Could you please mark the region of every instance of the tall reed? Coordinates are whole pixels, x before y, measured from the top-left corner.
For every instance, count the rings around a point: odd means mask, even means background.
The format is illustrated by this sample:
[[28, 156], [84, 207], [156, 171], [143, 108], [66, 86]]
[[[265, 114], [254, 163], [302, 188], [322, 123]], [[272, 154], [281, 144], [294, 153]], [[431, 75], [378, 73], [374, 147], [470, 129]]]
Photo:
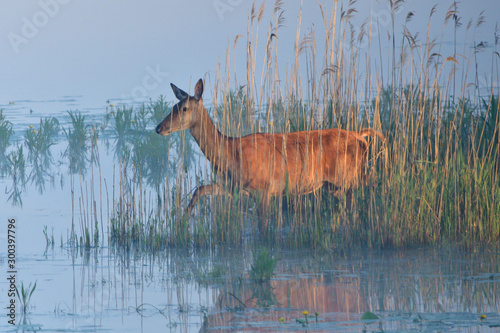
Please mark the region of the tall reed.
[[[446, 242], [456, 242], [471, 247], [477, 242], [496, 242], [500, 236], [500, 117], [496, 79], [487, 94], [481, 93], [476, 64], [486, 51], [474, 42], [474, 32], [484, 21], [482, 15], [463, 28], [457, 2], [447, 10], [441, 29], [436, 29], [435, 7], [429, 13], [427, 34], [422, 37], [411, 31], [409, 22], [417, 15], [412, 12], [401, 14], [405, 7], [404, 1], [389, 1], [391, 20], [388, 28], [382, 27], [375, 17], [369, 17], [360, 27], [355, 27], [356, 3], [350, 0], [346, 8], [338, 2], [319, 4], [324, 28], [324, 40], [317, 41], [316, 26], [303, 30], [299, 11], [292, 64], [281, 64], [279, 35], [284, 28], [285, 19], [284, 2], [276, 0], [272, 9], [269, 27], [264, 34], [261, 29], [267, 8], [263, 3], [253, 5], [249, 16], [245, 45], [241, 35], [236, 35], [232, 47], [227, 48], [225, 66], [218, 66], [212, 89], [213, 102], [208, 110], [217, 127], [227, 135], [240, 136], [259, 131], [273, 133], [332, 128], [355, 130], [372, 127], [383, 132], [388, 140], [383, 146], [377, 140], [371, 142], [366, 169], [374, 184], [342, 194], [338, 200], [327, 187], [308, 195], [290, 196], [287, 187], [283, 196], [273, 199], [265, 216], [259, 212], [260, 197], [243, 195], [238, 186], [232, 187], [224, 173], [217, 174], [197, 148], [187, 131], [162, 137], [151, 131], [172, 109], [164, 98], [136, 110], [132, 108], [112, 108], [107, 120], [115, 125], [113, 131], [118, 180], [113, 180], [113, 212], [109, 226], [111, 243], [117, 246], [156, 249], [172, 246], [216, 247], [220, 244], [239, 246], [249, 240], [267, 243], [272, 246], [326, 248], [365, 246], [377, 248], [418, 246]], [[227, 195], [201, 198], [192, 217], [185, 216], [184, 210], [194, 188], [216, 181], [226, 187]], [[469, 53], [462, 57], [442, 51], [444, 31], [454, 29], [454, 51], [462, 34], [465, 45], [475, 45]], [[492, 74], [498, 78], [497, 36], [495, 31]], [[246, 57], [244, 78], [233, 58]], [[401, 31], [395, 25], [396, 15], [407, 15]], [[382, 51], [381, 34], [389, 36], [388, 51]], [[317, 43], [324, 44], [324, 54], [317, 54]], [[375, 30], [379, 32], [379, 38], [372, 35]]]
[[[474, 31], [485, 21], [481, 15], [461, 30], [457, 23], [460, 15], [456, 4], [449, 9], [443, 22], [442, 35], [434, 36], [435, 8], [430, 11], [427, 34], [421, 39], [407, 26], [416, 14], [408, 12], [403, 30], [396, 31], [394, 15], [400, 15], [404, 1], [389, 1], [391, 16], [389, 53], [378, 50], [370, 32], [383, 29], [372, 16], [358, 29], [354, 29], [355, 2], [350, 2], [345, 9], [335, 1], [331, 7], [320, 4], [325, 32], [325, 53], [322, 57], [316, 53], [316, 40], [314, 27], [302, 33], [300, 12], [297, 21], [297, 30], [293, 63], [287, 66], [286, 77], [281, 77], [278, 52], [278, 37], [284, 21], [283, 3], [276, 0], [263, 51], [257, 40], [265, 6], [253, 5], [249, 18], [246, 47], [236, 48], [240, 37], [236, 37], [232, 52], [228, 49], [225, 69], [217, 73], [213, 89], [217, 98], [213, 105], [215, 122], [222, 132], [232, 135], [244, 135], [254, 131], [283, 132], [337, 127], [352, 130], [373, 127], [384, 132], [389, 140], [384, 150], [378, 145], [372, 145], [367, 170], [373, 174], [376, 186], [353, 191], [352, 208], [347, 210], [345, 199], [335, 200], [326, 189], [301, 197], [284, 196], [274, 200], [269, 217], [259, 216], [255, 208], [259, 200], [242, 198], [235, 207], [230, 197], [214, 197], [201, 203], [200, 213], [208, 206], [215, 216], [200, 214], [194, 218], [195, 223], [219, 223], [229, 236], [228, 228], [241, 236], [245, 222], [263, 227], [257, 231], [260, 239], [293, 247], [327, 247], [361, 245], [376, 247], [404, 247], [448, 241], [458, 241], [471, 246], [475, 241], [494, 242], [500, 235], [500, 212], [499, 145], [500, 123], [497, 87], [492, 86], [488, 96], [480, 95], [477, 68], [477, 47], [464, 58], [453, 54], [439, 54], [450, 17], [454, 17], [456, 35], [463, 34], [465, 45], [474, 45]], [[232, 73], [230, 53], [237, 57], [246, 54], [247, 60], [245, 81], [239, 82], [236, 68]], [[240, 242], [239, 237], [228, 238], [220, 234], [214, 234], [218, 241]], [[497, 68], [498, 58], [492, 53], [492, 68]], [[373, 69], [375, 64], [390, 64], [378, 70]], [[255, 69], [260, 55], [262, 70]], [[208, 166], [203, 174], [212, 174]], [[458, 68], [463, 77], [457, 78]], [[468, 85], [472, 77], [475, 85]]]

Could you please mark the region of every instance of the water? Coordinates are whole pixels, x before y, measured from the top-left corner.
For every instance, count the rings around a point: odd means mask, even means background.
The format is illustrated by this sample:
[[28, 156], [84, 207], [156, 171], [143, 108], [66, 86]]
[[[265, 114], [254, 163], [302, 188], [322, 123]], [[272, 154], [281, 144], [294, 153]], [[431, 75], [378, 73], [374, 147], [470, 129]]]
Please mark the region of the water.
[[[493, 332], [500, 324], [500, 273], [498, 265], [500, 253], [489, 252], [463, 253], [454, 249], [417, 249], [413, 251], [363, 251], [340, 254], [316, 254], [308, 252], [274, 252], [279, 259], [274, 278], [267, 284], [252, 283], [247, 277], [252, 260], [249, 249], [221, 249], [215, 252], [175, 250], [152, 254], [114, 252], [107, 248], [80, 253], [56, 247], [18, 257], [19, 278], [25, 281], [37, 281], [37, 288], [32, 299], [29, 314], [18, 319], [19, 325], [14, 328], [2, 321], [0, 327], [1, 331], [57, 331], [96, 332], [104, 331], [139, 332], [170, 331], [174, 332], [223, 331], [296, 331], [305, 329], [318, 332], [405, 331], [478, 332]], [[372, 321], [361, 320], [361, 315], [367, 311], [375, 313], [380, 319]], [[296, 322], [304, 319], [303, 311], [308, 311], [308, 325]], [[2, 278], [3, 298], [6, 284]], [[2, 272], [6, 264], [2, 261]]]

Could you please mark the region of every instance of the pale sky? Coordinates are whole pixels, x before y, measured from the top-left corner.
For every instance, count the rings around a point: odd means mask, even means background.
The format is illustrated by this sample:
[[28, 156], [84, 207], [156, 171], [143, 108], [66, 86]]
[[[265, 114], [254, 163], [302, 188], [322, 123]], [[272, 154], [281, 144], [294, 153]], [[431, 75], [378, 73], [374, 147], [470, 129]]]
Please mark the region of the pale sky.
[[[0, 0], [0, 47], [2, 54], [0, 65], [0, 107], [12, 100], [33, 100], [54, 99], [70, 95], [82, 95], [99, 106], [108, 98], [116, 98], [145, 92], [154, 99], [163, 94], [174, 100], [168, 83], [173, 82], [183, 89], [191, 90], [196, 80], [206, 74], [215, 75], [218, 62], [224, 65], [227, 46], [232, 47], [235, 35], [243, 35], [236, 50], [238, 71], [244, 72], [247, 23], [252, 2], [241, 0], [186, 0], [180, 1], [148, 0], [144, 1], [118, 0]], [[415, 16], [408, 26], [424, 36], [430, 10], [434, 4], [439, 3], [433, 22], [432, 33], [440, 36], [445, 13], [452, 1], [408, 0], [397, 15], [396, 28], [399, 32], [408, 12], [413, 11]], [[494, 33], [500, 11], [500, 1], [464, 0], [458, 6], [465, 30], [469, 18], [476, 20], [481, 10], [485, 10], [486, 24], [476, 33], [476, 40], [487, 40], [492, 47]], [[293, 63], [293, 50], [300, 0], [284, 2], [286, 22], [278, 35], [279, 62], [283, 65]], [[324, 32], [318, 1], [304, 1], [301, 31], [301, 38], [312, 26], [316, 31], [317, 54], [323, 54]], [[391, 26], [384, 21], [388, 18], [387, 1], [373, 1], [373, 11], [381, 23], [381, 35], [386, 35]], [[354, 24], [361, 25], [370, 15], [371, 1], [357, 1]], [[259, 28], [260, 42], [264, 42], [275, 1], [267, 1], [264, 16]], [[320, 1], [330, 9], [334, 1]]]

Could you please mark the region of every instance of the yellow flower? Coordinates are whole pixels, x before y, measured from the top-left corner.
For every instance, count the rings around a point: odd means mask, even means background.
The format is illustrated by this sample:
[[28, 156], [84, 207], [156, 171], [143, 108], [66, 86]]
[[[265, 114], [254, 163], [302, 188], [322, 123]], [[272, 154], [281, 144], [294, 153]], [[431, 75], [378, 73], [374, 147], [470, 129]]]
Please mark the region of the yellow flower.
[[33, 133], [37, 134], [37, 130], [33, 130]]
[[33, 128], [34, 126], [33, 125], [29, 125], [29, 128]]
[[483, 314], [481, 314], [480, 317], [481, 320], [483, 320], [487, 318], [487, 316]]
[[302, 311], [302, 314], [305, 316], [307, 316], [309, 313], [307, 310], [306, 311]]
[[132, 119], [131, 122], [134, 123], [137, 121], [134, 119]]
[[110, 107], [114, 107], [114, 104], [112, 103], [111, 102]]
[[280, 323], [283, 323], [284, 322], [284, 318], [282, 317], [280, 317], [279, 320]]

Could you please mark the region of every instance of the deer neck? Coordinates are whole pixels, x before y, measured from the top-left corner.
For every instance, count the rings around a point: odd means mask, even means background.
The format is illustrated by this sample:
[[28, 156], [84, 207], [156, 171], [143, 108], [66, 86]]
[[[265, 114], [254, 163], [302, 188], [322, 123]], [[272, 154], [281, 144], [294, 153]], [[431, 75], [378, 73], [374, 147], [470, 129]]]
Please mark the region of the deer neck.
[[191, 128], [190, 131], [195, 140], [204, 154], [216, 169], [225, 169], [230, 159], [228, 152], [228, 143], [231, 138], [224, 135], [217, 129], [207, 113], [206, 109], [202, 106], [200, 121], [196, 123], [196, 125]]

